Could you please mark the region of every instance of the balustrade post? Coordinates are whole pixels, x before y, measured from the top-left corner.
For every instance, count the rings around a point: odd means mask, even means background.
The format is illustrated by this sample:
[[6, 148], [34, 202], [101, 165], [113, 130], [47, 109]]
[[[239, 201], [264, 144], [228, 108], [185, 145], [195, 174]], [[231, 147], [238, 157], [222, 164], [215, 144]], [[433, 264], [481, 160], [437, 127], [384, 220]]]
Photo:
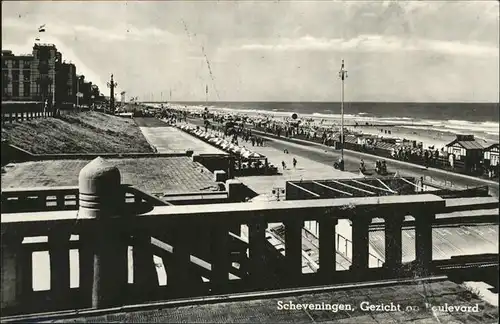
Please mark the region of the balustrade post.
[[[24, 112], [21, 112], [20, 114], [21, 118], [21, 121], [25, 121], [23, 120], [25, 119]], [[17, 122], [17, 117], [16, 120]]]
[[285, 227], [285, 248], [286, 270], [284, 274], [286, 277], [284, 282], [295, 283], [296, 284], [302, 273], [302, 230], [304, 223], [302, 219], [292, 219], [294, 218], [286, 220], [284, 223]]
[[372, 220], [369, 214], [355, 214], [352, 218], [352, 264], [350, 269], [357, 271], [361, 273], [369, 268], [369, 225]]
[[173, 251], [172, 262], [168, 264], [167, 271], [167, 286], [172, 287], [176, 297], [183, 297], [184, 295], [188, 295], [199, 286], [200, 281], [190, 281], [193, 275], [191, 270], [192, 268], [190, 259], [191, 255], [190, 246], [191, 243], [189, 233], [191, 229], [188, 223], [184, 221], [178, 221], [175, 223], [176, 227], [176, 231], [174, 232], [173, 245]]
[[120, 217], [124, 212], [125, 193], [121, 185], [121, 176], [119, 170], [105, 162], [102, 158], [98, 157], [85, 166], [79, 173], [79, 215], [85, 217], [91, 217], [96, 219], [96, 225], [93, 229], [94, 239], [94, 251], [92, 297], [92, 307], [99, 308], [114, 306], [122, 304], [127, 295], [128, 273], [128, 243], [124, 229], [126, 225], [126, 220]]
[[55, 228], [48, 236], [50, 264], [50, 281], [52, 301], [59, 306], [62, 303], [70, 301], [70, 261], [69, 257], [70, 245], [70, 234], [64, 229]]
[[151, 236], [141, 233], [134, 238], [133, 255], [133, 283], [136, 288], [140, 289], [141, 295], [147, 298], [153, 294], [155, 289], [159, 287], [158, 275], [157, 275], [153, 251], [151, 243]]
[[212, 227], [211, 236], [211, 277], [210, 279], [213, 293], [220, 293], [226, 291], [225, 287], [227, 287], [229, 282], [229, 271], [231, 262], [229, 256], [229, 229], [227, 225], [222, 222], [218, 222]]
[[401, 268], [402, 260], [402, 228], [405, 217], [400, 215], [395, 214], [384, 217], [384, 222], [385, 228], [384, 232], [385, 236], [385, 261], [383, 267], [387, 270], [392, 274], [397, 274]]
[[336, 253], [337, 247], [339, 243], [339, 237], [335, 240], [336, 235], [336, 231], [335, 227], [339, 221], [337, 219], [330, 217], [326, 217], [319, 220], [319, 233], [318, 237], [319, 241], [319, 265], [320, 267], [318, 271], [322, 277], [330, 278], [332, 274], [336, 271]]
[[267, 284], [267, 277], [266, 270], [267, 268], [266, 251], [265, 247], [267, 242], [265, 235], [265, 231], [267, 227], [267, 223], [261, 220], [257, 219], [248, 224], [249, 240], [249, 267], [251, 284], [253, 288], [265, 288]]
[[430, 274], [432, 258], [433, 258], [432, 231], [432, 224], [434, 223], [435, 217], [434, 211], [423, 211], [414, 216], [415, 220], [415, 239], [416, 263], [418, 267], [418, 271], [420, 275], [425, 276]]
[[[26, 260], [25, 256], [25, 252], [22, 245], [23, 237], [15, 234], [7, 233], [2, 233], [1, 242], [1, 306], [2, 310], [14, 310], [22, 305], [26, 296], [25, 294], [28, 290], [26, 286], [33, 282], [26, 277], [27, 272], [26, 267], [32, 266], [28, 261], [23, 264], [23, 260]], [[32, 289], [32, 285], [28, 288]]]

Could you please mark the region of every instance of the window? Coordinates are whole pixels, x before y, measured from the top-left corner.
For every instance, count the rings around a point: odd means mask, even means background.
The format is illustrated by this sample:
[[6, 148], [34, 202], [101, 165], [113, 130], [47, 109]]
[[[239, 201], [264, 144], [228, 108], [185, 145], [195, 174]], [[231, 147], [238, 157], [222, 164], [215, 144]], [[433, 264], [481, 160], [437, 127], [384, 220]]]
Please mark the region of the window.
[[9, 62], [5, 59], [2, 59], [2, 68], [8, 68], [8, 63], [6, 62]]
[[24, 64], [23, 65], [24, 69], [30, 69], [31, 67], [31, 62], [29, 61], [24, 61]]
[[19, 68], [19, 60], [13, 60], [13, 64], [12, 67], [15, 68]]
[[19, 84], [17, 83], [13, 83], [12, 88], [12, 96], [15, 97], [19, 97]]
[[24, 71], [23, 74], [23, 78], [25, 82], [26, 82], [31, 80], [31, 72], [29, 71]]
[[24, 82], [24, 97], [30, 97], [31, 93], [30, 88], [31, 85], [30, 82]]
[[12, 81], [14, 82], [18, 82], [19, 80], [19, 71], [13, 70], [12, 73]]

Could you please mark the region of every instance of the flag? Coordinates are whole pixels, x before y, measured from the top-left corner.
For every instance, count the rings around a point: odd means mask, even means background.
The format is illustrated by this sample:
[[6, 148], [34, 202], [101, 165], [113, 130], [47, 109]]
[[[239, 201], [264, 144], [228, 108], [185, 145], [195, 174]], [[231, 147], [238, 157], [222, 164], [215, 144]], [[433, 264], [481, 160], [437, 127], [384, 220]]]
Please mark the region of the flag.
[[45, 32], [45, 24], [41, 26], [38, 28], [39, 33], [40, 32]]

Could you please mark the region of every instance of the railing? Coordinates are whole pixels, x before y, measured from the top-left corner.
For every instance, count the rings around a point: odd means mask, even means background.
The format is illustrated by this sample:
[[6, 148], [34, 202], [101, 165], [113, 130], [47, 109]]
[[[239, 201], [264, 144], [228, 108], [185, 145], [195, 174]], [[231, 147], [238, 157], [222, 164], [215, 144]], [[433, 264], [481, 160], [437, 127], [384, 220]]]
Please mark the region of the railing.
[[[401, 244], [397, 238], [402, 215], [413, 214], [417, 220], [416, 237], [417, 260], [413, 265], [423, 277], [432, 271], [432, 256], [431, 227], [433, 216], [444, 207], [444, 200], [433, 195], [396, 196], [298, 201], [269, 202], [256, 204], [239, 203], [181, 206], [151, 206], [155, 199], [142, 196], [132, 189], [134, 203], [125, 203], [121, 209], [121, 217], [95, 219], [74, 210], [12, 213], [3, 213], [2, 218], [2, 308], [4, 315], [96, 307], [102, 308], [157, 300], [316, 285], [392, 278], [415, 274], [404, 270], [409, 266], [401, 264]], [[369, 268], [368, 232], [371, 215], [385, 215], [392, 227], [385, 230], [394, 231], [386, 245], [384, 268]], [[319, 221], [319, 272], [302, 275], [302, 230], [305, 221]], [[335, 225], [338, 219], [350, 219], [352, 223], [352, 264], [350, 270], [336, 271]], [[43, 291], [33, 291], [34, 251], [48, 251], [50, 266], [50, 289]], [[285, 257], [277, 259], [267, 246], [265, 231], [268, 223], [283, 223], [285, 227]], [[248, 244], [231, 232], [243, 225], [248, 226]], [[64, 197], [64, 207], [69, 192], [75, 194], [74, 187], [52, 192], [57, 197]], [[79, 284], [73, 289], [70, 284], [71, 270], [78, 267]], [[30, 243], [29, 237], [48, 237], [47, 242]], [[70, 251], [78, 251], [78, 263], [70, 262]], [[163, 270], [167, 282], [160, 285], [158, 273]], [[158, 257], [164, 265], [159, 269], [155, 263]], [[132, 283], [127, 283], [131, 263]], [[132, 257], [127, 253], [131, 247]]]
[[[465, 161], [455, 160], [454, 163], [454, 167], [451, 166], [447, 158], [440, 156], [436, 158], [431, 158], [426, 161], [423, 157], [415, 155], [410, 156], [406, 159], [399, 158], [391, 156], [391, 151], [392, 150], [377, 146], [364, 146], [355, 142], [351, 141], [351, 139], [346, 136], [345, 149], [374, 155], [390, 159], [393, 159], [418, 165], [430, 167], [461, 174], [474, 175], [480, 175], [485, 172], [481, 168], [474, 172], [466, 169]], [[318, 137], [314, 138], [308, 138], [304, 135], [295, 135], [286, 137], [282, 132], [280, 137], [274, 133], [271, 129], [266, 129], [262, 127], [253, 126], [251, 129], [260, 133], [266, 136], [278, 138], [285, 140], [294, 141], [300, 140], [313, 143], [333, 146], [334, 141], [331, 141], [325, 144], [322, 138]]]
[[[37, 212], [46, 211], [79, 210], [79, 201], [78, 197], [79, 193], [78, 186], [62, 186], [48, 188], [44, 187], [36, 188], [27, 188], [3, 189], [1, 195], [1, 213]], [[125, 193], [125, 204], [135, 203], [137, 207], [141, 205], [148, 204], [152, 206], [167, 206], [172, 204], [141, 191], [129, 185], [121, 185]]]
[[2, 124], [8, 122], [10, 123], [38, 118], [42, 118], [49, 117], [53, 116], [53, 109], [44, 109], [43, 102], [36, 102], [32, 103], [8, 103], [2, 104], [1, 114]]
[[428, 184], [432, 186], [434, 185], [440, 188], [459, 189], [468, 189], [469, 187], [467, 184], [464, 188], [464, 186], [458, 186], [457, 184], [450, 180], [444, 179], [438, 179], [434, 177], [427, 175], [423, 176], [424, 184]]
[[[336, 234], [336, 238], [337, 242], [336, 246], [338, 252], [342, 253], [347, 256], [349, 255], [349, 251], [352, 251], [352, 241], [342, 235], [338, 233]], [[377, 266], [378, 267], [382, 267], [384, 263], [384, 261], [377, 256], [369, 252], [369, 258], [374, 260], [376, 262]], [[344, 250], [340, 249], [341, 246], [344, 247]], [[340, 243], [343, 242], [343, 244]]]

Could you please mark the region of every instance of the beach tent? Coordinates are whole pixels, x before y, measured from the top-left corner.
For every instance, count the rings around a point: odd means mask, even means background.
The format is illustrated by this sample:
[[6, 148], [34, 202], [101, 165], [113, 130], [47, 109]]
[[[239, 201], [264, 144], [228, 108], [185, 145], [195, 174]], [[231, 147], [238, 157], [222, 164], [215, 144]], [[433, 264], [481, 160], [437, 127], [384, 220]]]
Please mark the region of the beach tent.
[[474, 135], [456, 135], [456, 139], [446, 145], [447, 152], [454, 155], [456, 160], [463, 162], [465, 170], [468, 171], [474, 170], [479, 168], [481, 163], [484, 158], [484, 148], [482, 144], [474, 138]]

